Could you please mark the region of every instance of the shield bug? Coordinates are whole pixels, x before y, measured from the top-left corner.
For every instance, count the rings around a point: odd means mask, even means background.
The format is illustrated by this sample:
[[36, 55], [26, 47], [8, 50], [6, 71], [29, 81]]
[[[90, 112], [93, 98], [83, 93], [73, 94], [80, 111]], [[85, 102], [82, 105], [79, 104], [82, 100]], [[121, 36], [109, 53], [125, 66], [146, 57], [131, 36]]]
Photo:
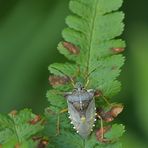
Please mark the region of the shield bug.
[[68, 108], [68, 112], [70, 116], [69, 117], [71, 120], [71, 122], [74, 126], [74, 130], [75, 128], [78, 134], [83, 138], [87, 138], [87, 137], [91, 132], [93, 129], [94, 123], [96, 119], [95, 120], [96, 113], [95, 102], [94, 97], [95, 91], [91, 89], [92, 90], [87, 90], [83, 87], [81, 83], [76, 83], [75, 87], [73, 91], [65, 94], [65, 96], [67, 100]]

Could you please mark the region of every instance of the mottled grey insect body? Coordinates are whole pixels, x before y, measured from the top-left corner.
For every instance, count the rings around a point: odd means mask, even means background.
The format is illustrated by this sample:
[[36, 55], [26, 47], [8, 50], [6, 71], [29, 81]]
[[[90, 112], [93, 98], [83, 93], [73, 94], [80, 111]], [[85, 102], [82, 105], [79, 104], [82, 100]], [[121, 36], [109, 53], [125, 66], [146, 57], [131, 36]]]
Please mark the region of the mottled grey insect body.
[[85, 89], [80, 85], [73, 90], [73, 92], [69, 93], [65, 96], [67, 99], [68, 107], [68, 111], [70, 116], [71, 122], [74, 126], [74, 130], [75, 128], [78, 134], [79, 133], [80, 136], [84, 138], [87, 138], [89, 134], [90, 134], [93, 129], [94, 124], [95, 120], [96, 112], [94, 96], [94, 91], [92, 90], [87, 90]]

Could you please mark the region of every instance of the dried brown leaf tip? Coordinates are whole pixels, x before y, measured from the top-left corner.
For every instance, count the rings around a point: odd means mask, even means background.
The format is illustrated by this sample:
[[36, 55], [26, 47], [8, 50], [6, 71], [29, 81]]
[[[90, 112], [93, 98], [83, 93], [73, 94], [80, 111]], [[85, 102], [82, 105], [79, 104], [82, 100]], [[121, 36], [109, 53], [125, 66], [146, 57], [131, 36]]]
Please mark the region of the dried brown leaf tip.
[[40, 140], [40, 141], [38, 145], [38, 148], [44, 148], [48, 145], [48, 141], [49, 140], [44, 139]]
[[36, 136], [32, 138], [34, 140], [32, 141], [37, 141], [38, 143], [38, 144], [37, 148], [45, 148], [48, 144], [48, 140], [44, 138], [42, 137], [44, 136]]
[[126, 49], [124, 48], [112, 48], [112, 51], [115, 53], [120, 53], [124, 51]]
[[9, 115], [14, 116], [17, 114], [17, 110], [12, 110], [9, 114]]
[[97, 117], [100, 118], [101, 117], [103, 121], [108, 122], [110, 122], [114, 120], [113, 116], [111, 115], [109, 111], [107, 112], [105, 112], [102, 108], [98, 108], [97, 111]]
[[110, 113], [113, 117], [117, 117], [123, 110], [124, 106], [122, 104], [118, 104], [113, 106], [112, 107], [110, 111]]
[[79, 54], [79, 50], [78, 47], [77, 47], [71, 43], [67, 42], [63, 42], [63, 46], [71, 53], [76, 55]]
[[49, 76], [49, 81], [52, 86], [54, 86], [63, 85], [69, 82], [70, 80], [68, 77], [64, 76]]
[[42, 136], [33, 136], [32, 139], [34, 141], [38, 141], [42, 139], [44, 137]]
[[110, 109], [106, 111], [101, 108], [98, 108], [97, 111], [97, 117], [100, 118], [101, 117], [103, 121], [108, 122], [109, 122], [113, 121], [115, 117], [117, 117], [123, 110], [123, 105], [121, 104], [115, 104], [117, 105], [112, 105]]
[[41, 116], [39, 115], [37, 115], [33, 118], [35, 119], [30, 120], [29, 123], [33, 125], [40, 121], [41, 121]]
[[96, 90], [94, 96], [97, 97], [101, 96], [102, 94], [102, 92], [98, 90]]
[[45, 107], [45, 114], [50, 115], [56, 115], [56, 112], [52, 111], [48, 106], [46, 109]]
[[0, 148], [2, 148], [2, 145], [0, 143]]
[[104, 137], [104, 134], [108, 132], [111, 128], [111, 126], [105, 126], [107, 127], [103, 127], [97, 130], [96, 133], [96, 139], [101, 142], [104, 143], [109, 143], [112, 141]]

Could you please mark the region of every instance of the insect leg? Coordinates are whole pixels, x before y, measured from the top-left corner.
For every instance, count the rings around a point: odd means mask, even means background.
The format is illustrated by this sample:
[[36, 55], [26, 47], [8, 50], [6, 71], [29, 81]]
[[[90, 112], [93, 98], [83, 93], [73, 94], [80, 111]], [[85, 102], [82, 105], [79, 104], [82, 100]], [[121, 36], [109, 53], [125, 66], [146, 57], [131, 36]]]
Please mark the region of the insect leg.
[[105, 102], [106, 102], [108, 106], [111, 106], [111, 103], [109, 102], [107, 97], [103, 95], [104, 94], [100, 91], [96, 91], [94, 94], [95, 97], [97, 97], [101, 96]]
[[56, 136], [60, 134], [60, 114], [64, 113], [68, 111], [67, 107], [66, 109], [61, 110], [58, 114], [57, 120], [56, 131]]
[[74, 80], [70, 77], [70, 80], [73, 87], [75, 86], [75, 84]]
[[111, 104], [108, 100], [108, 98], [107, 98], [103, 95], [101, 95], [105, 102], [110, 106], [111, 106]]
[[58, 136], [60, 132], [60, 115], [58, 114], [57, 122], [56, 127], [56, 136]]
[[103, 124], [103, 120], [101, 116], [99, 115], [97, 116], [99, 117], [101, 124], [100, 122], [101, 126], [101, 139], [104, 139], [104, 133]]
[[87, 88], [89, 84], [89, 79], [87, 79], [85, 86], [85, 88]]
[[68, 108], [62, 110], [61, 109], [60, 114], [63, 113], [67, 112], [68, 110]]
[[67, 99], [68, 96], [73, 94], [71, 93], [73, 92], [67, 92], [62, 95]]

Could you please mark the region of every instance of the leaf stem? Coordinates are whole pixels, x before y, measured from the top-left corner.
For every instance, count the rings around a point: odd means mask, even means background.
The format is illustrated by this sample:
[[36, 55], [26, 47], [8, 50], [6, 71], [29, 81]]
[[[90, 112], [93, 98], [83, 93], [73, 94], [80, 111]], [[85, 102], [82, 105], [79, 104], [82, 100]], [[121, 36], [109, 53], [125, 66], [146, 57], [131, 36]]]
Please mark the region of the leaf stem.
[[59, 135], [60, 131], [60, 114], [58, 114], [57, 123], [56, 136]]
[[111, 104], [103, 94], [102, 97], [106, 103], [110, 106], [111, 106]]
[[104, 139], [104, 135], [103, 126], [103, 121], [102, 117], [100, 117], [101, 123], [101, 132], [102, 136], [101, 134], [101, 139]]
[[83, 139], [83, 148], [86, 148], [85, 141], [86, 143], [86, 139]]
[[95, 3], [95, 8], [93, 16], [93, 17], [92, 21], [93, 19], [92, 23], [90, 33], [91, 31], [90, 35], [90, 39], [88, 53], [88, 57], [87, 66], [87, 70], [86, 70], [88, 75], [89, 71], [89, 67], [90, 61], [90, 54], [92, 46], [93, 35], [94, 33], [94, 29], [96, 17], [96, 11], [98, 3], [98, 0], [96, 0]]

